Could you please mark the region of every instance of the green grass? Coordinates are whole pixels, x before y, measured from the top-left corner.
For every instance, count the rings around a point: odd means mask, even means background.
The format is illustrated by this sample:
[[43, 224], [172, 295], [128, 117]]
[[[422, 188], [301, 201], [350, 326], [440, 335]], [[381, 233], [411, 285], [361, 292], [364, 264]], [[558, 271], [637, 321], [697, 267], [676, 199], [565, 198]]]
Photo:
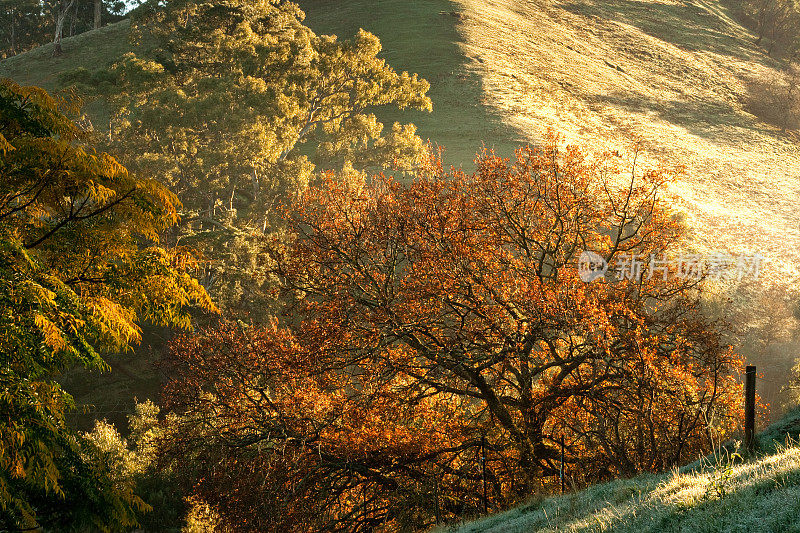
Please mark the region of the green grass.
[[53, 43], [44, 45], [19, 55], [0, 61], [0, 77], [9, 77], [18, 83], [24, 85], [38, 85], [50, 91], [61, 89], [58, 80], [58, 74], [81, 67], [93, 71], [110, 65], [132, 48], [127, 38], [130, 22], [126, 20], [75, 36], [63, 39], [62, 46], [64, 53], [58, 57], [53, 57]]
[[[72, 37], [62, 40], [63, 55], [53, 58], [53, 45], [50, 43], [21, 54], [0, 61], [0, 77], [8, 77], [22, 85], [36, 85], [55, 93], [65, 88], [60, 82], [59, 75], [66, 72], [82, 69], [93, 72], [110, 66], [126, 53], [134, 49], [128, 38], [130, 25], [130, 21], [126, 19], [116, 23]], [[104, 131], [108, 121], [109, 111], [105, 102], [88, 98], [78, 92], [79, 97], [84, 98], [84, 111], [98, 130]]]
[[[471, 167], [473, 158], [484, 142], [490, 148], [506, 153], [526, 140], [524, 136], [503, 122], [503, 116], [486, 104], [479, 75], [470, 68], [462, 47], [462, 38], [458, 30], [459, 8], [448, 0], [427, 0], [423, 1], [389, 0], [374, 2], [367, 0], [353, 0], [345, 3], [327, 0], [300, 0], [299, 4], [307, 13], [306, 24], [319, 34], [334, 34], [342, 38], [351, 38], [361, 27], [375, 34], [382, 40], [381, 57], [396, 69], [417, 73], [431, 83], [432, 113], [379, 109], [376, 114], [389, 128], [394, 121], [415, 123], [421, 137], [445, 148], [445, 161], [458, 166]], [[52, 43], [0, 62], [0, 77], [9, 77], [21, 84], [35, 84], [52, 91], [60, 89], [59, 74], [80, 68], [92, 71], [108, 66], [133, 48], [128, 40], [129, 20], [63, 40], [64, 55], [56, 58], [52, 56]], [[101, 102], [90, 102], [85, 109], [95, 125], [101, 129], [107, 121], [107, 111]]]
[[433, 102], [433, 113], [397, 111], [388, 111], [378, 114], [388, 125], [394, 121], [413, 122], [418, 128], [419, 136], [443, 146], [446, 161], [457, 166], [472, 167], [471, 162], [483, 143], [503, 154], [509, 154], [513, 148], [528, 141], [522, 133], [505, 124], [501, 113], [489, 105], [483, 92], [481, 77], [472, 67], [464, 51], [464, 40], [457, 26], [463, 15], [457, 3], [446, 0], [383, 0], [379, 2], [360, 0], [344, 2], [332, 0], [301, 0], [299, 3], [306, 13], [306, 24], [319, 34], [334, 34], [341, 38], [349, 38], [362, 28], [379, 36], [383, 46], [382, 57], [396, 69], [417, 73], [431, 83], [429, 95]]
[[166, 346], [171, 335], [168, 328], [143, 326], [142, 343], [130, 352], [105, 358], [112, 370], [105, 372], [89, 371], [82, 368], [74, 368], [59, 377], [59, 382], [74, 398], [80, 408], [71, 413], [69, 420], [72, 426], [79, 430], [88, 431], [92, 429], [95, 420], [105, 419], [116, 426], [124, 435], [128, 435], [128, 415], [132, 415], [135, 402], [143, 402], [149, 399], [159, 404], [163, 376], [157, 366], [166, 350]]
[[660, 475], [646, 475], [597, 485], [576, 493], [537, 501], [471, 523], [438, 530], [437, 533], [477, 533], [590, 532], [606, 531], [639, 533], [676, 532], [800, 532], [800, 409], [796, 409], [759, 435], [760, 453], [746, 462], [736, 458], [728, 451]]

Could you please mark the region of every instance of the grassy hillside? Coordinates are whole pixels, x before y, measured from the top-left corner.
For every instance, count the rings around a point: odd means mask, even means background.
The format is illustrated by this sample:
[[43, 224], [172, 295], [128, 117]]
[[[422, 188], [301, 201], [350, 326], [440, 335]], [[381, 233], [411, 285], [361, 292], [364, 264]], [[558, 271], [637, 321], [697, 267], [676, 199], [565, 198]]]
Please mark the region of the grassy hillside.
[[[753, 44], [754, 37], [732, 19], [721, 0], [397, 0], [368, 1], [300, 0], [310, 26], [318, 32], [350, 37], [360, 26], [380, 36], [384, 46], [383, 57], [396, 68], [417, 72], [432, 83], [433, 114], [382, 112], [384, 121], [411, 120], [419, 126], [420, 135], [444, 146], [449, 162], [468, 165], [482, 141], [506, 154], [517, 143], [537, 140], [548, 127], [599, 150], [629, 148], [637, 141], [651, 158], [687, 166], [686, 176], [674, 185], [675, 201], [696, 229], [699, 250], [761, 253], [771, 260], [764, 273], [774, 279], [800, 275], [800, 211], [795, 206], [800, 193], [800, 155], [796, 141], [747, 112], [748, 86], [775, 71], [776, 64]], [[110, 63], [128, 49], [126, 21], [64, 41], [65, 56], [52, 59], [51, 44], [0, 62], [0, 75], [54, 89], [59, 72], [80, 67], [92, 69]], [[89, 109], [102, 116], [101, 105]]]
[[412, 122], [418, 126], [420, 135], [444, 147], [446, 159], [452, 164], [470, 166], [472, 159], [483, 143], [503, 153], [509, 153], [516, 146], [527, 141], [527, 137], [507, 122], [499, 110], [490, 105], [482, 89], [482, 81], [478, 72], [471, 68], [469, 59], [464, 53], [466, 44], [460, 31], [464, 16], [458, 3], [446, 0], [382, 0], [378, 2], [367, 0], [353, 0], [346, 2], [331, 0], [298, 0], [306, 15], [306, 22], [316, 33], [337, 35], [341, 38], [352, 37], [361, 27], [380, 37], [383, 47], [382, 57], [396, 69], [418, 73], [432, 84], [429, 94], [433, 102], [433, 113], [395, 112], [384, 113], [380, 116], [387, 124], [395, 120]]
[[751, 81], [769, 75], [777, 65], [753, 44], [755, 38], [734, 21], [720, 0], [531, 0], [457, 0], [464, 13], [460, 27], [472, 68], [480, 74], [486, 98], [504, 116], [507, 123], [533, 137], [544, 128], [552, 127], [568, 138], [601, 149], [621, 149], [638, 140], [652, 160], [663, 158], [669, 163], [686, 165], [687, 175], [675, 185], [676, 202], [689, 216], [702, 251], [760, 252], [771, 260], [764, 273], [774, 279], [797, 276], [800, 254], [796, 243], [800, 242], [800, 155], [797, 143], [746, 111]]
[[649, 475], [598, 485], [577, 493], [532, 502], [512, 510], [471, 523], [436, 532], [474, 533], [592, 532], [603, 531], [641, 533], [654, 532], [800, 532], [800, 443], [797, 439], [800, 431], [800, 412], [795, 411], [760, 435], [761, 446], [767, 452], [751, 461], [730, 460], [731, 454], [722, 454], [662, 475]]
[[13, 78], [17, 83], [25, 85], [37, 85], [52, 91], [62, 88], [58, 85], [58, 73], [79, 68], [85, 68], [91, 71], [108, 66], [132, 48], [127, 38], [130, 23], [127, 19], [80, 35], [63, 39], [62, 44], [64, 55], [53, 58], [53, 43], [44, 45], [19, 55], [0, 61], [0, 76]]

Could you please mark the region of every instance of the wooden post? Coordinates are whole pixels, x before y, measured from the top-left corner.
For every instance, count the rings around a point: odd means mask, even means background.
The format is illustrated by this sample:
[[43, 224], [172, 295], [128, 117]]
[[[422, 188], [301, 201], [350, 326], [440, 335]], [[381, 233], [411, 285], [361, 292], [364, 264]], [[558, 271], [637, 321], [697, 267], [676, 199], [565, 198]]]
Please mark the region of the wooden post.
[[437, 526], [441, 521], [440, 511], [439, 492], [439, 477], [435, 476], [435, 518]]
[[745, 447], [748, 453], [753, 453], [755, 449], [754, 433], [755, 427], [755, 396], [756, 374], [756, 367], [751, 365], [746, 366], [745, 381], [745, 414], [744, 433]]
[[484, 514], [488, 514], [487, 492], [486, 481], [486, 440], [485, 435], [481, 434], [481, 461], [482, 473], [483, 495], [483, 510]]
[[561, 490], [562, 495], [565, 491], [565, 482], [564, 459], [564, 438], [561, 434], [560, 441], [560, 448], [561, 452], [560, 457], [560, 470], [559, 470]]

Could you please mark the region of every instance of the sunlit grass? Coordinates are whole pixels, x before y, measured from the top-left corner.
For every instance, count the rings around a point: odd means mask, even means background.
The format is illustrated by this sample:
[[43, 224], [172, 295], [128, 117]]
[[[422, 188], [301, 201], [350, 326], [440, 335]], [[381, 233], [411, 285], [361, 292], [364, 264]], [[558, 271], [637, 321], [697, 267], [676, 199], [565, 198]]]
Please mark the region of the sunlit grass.
[[667, 163], [686, 165], [686, 176], [673, 187], [677, 206], [687, 213], [701, 252], [761, 253], [771, 261], [764, 273], [776, 280], [798, 273], [800, 232], [800, 155], [795, 141], [745, 111], [748, 80], [771, 73], [778, 64], [753, 45], [755, 38], [733, 20], [720, 1], [634, 0], [496, 0], [490, 3], [473, 0], [457, 0], [466, 14], [461, 23], [465, 52], [482, 81], [486, 102], [500, 112], [507, 123], [535, 140], [549, 126], [562, 133], [567, 140], [602, 150], [625, 150], [638, 140], [652, 161], [662, 157]]
[[464, 37], [462, 33], [463, 13], [458, 3], [447, 0], [408, 1], [404, 0], [353, 0], [346, 2], [327, 0], [302, 0], [298, 3], [307, 12], [306, 23], [317, 33], [334, 34], [342, 38], [352, 37], [361, 27], [375, 34], [381, 39], [383, 47], [382, 57], [396, 69], [417, 73], [431, 83], [429, 95], [433, 102], [433, 113], [409, 111], [382, 111], [378, 116], [389, 126], [393, 121], [412, 122], [418, 126], [419, 136], [445, 148], [446, 163], [472, 168], [473, 157], [483, 145], [509, 155], [513, 149], [528, 140], [514, 125], [506, 122], [500, 111], [489, 105], [483, 92], [480, 74], [470, 67], [471, 61], [465, 54]]

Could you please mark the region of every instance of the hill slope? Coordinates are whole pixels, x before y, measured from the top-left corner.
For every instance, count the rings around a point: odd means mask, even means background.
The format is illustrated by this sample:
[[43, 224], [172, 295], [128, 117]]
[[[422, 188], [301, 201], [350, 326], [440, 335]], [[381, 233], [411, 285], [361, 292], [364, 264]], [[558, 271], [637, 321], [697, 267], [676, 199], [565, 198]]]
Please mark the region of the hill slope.
[[640, 533], [673, 531], [710, 532], [800, 532], [800, 443], [796, 440], [800, 425], [800, 414], [796, 411], [760, 435], [762, 447], [772, 453], [747, 462], [730, 462], [727, 455], [701, 461], [678, 470], [661, 475], [648, 475], [598, 485], [576, 493], [532, 503], [462, 526], [436, 532], [484, 533], [583, 532], [606, 531]]
[[[651, 158], [686, 165], [688, 174], [672, 189], [697, 233], [698, 249], [707, 252], [762, 253], [772, 262], [764, 271], [774, 279], [800, 275], [800, 211], [794, 207], [800, 194], [800, 156], [797, 143], [744, 110], [750, 81], [773, 73], [776, 64], [753, 44], [754, 37], [733, 20], [720, 0], [485, 0], [368, 1], [299, 0], [314, 31], [349, 37], [361, 26], [379, 36], [384, 44], [383, 57], [396, 68], [417, 72], [431, 82], [434, 113], [382, 113], [384, 121], [407, 120], [417, 123], [421, 135], [445, 146], [448, 162], [468, 166], [482, 141], [504, 153], [520, 142], [535, 142], [548, 127], [597, 149], [625, 149], [638, 140]], [[82, 66], [89, 68], [103, 66], [128, 50], [126, 21], [64, 41], [65, 57], [51, 58], [51, 44], [0, 63], [0, 75], [54, 89], [58, 72]], [[100, 106], [89, 109], [102, 114]]]
[[720, 0], [490, 0], [457, 0], [464, 12], [462, 30], [473, 69], [480, 74], [486, 97], [510, 125], [532, 137], [550, 126], [570, 139], [596, 148], [616, 150], [638, 140], [653, 160], [662, 156], [667, 162], [687, 165], [687, 175], [673, 189], [697, 233], [699, 248], [704, 251], [758, 252], [772, 260], [767, 270], [776, 278], [798, 275], [800, 231], [800, 155], [797, 145], [772, 126], [766, 125], [744, 109], [751, 80], [768, 76], [777, 65], [753, 44], [754, 37], [733, 20]]
[[9, 77], [18, 83], [24, 85], [38, 85], [50, 91], [60, 89], [58, 82], [58, 73], [82, 67], [91, 71], [108, 66], [133, 48], [127, 38], [130, 21], [126, 19], [73, 37], [63, 38], [62, 43], [64, 54], [58, 57], [53, 57], [53, 43], [47, 44], [18, 55], [0, 61], [0, 77]]

